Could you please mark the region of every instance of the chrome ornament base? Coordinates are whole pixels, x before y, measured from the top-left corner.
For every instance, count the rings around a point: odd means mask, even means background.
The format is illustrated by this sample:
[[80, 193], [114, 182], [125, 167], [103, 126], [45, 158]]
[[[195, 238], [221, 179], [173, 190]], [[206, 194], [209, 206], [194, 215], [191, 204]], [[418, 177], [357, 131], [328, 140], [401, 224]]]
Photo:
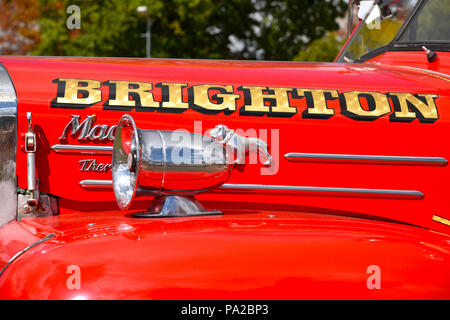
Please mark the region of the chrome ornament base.
[[142, 218], [153, 218], [176, 217], [188, 217], [192, 216], [215, 215], [220, 215], [224, 213], [216, 210], [211, 210], [209, 211], [204, 208], [199, 201], [192, 196], [157, 196], [152, 201], [147, 211], [133, 214], [133, 217]]

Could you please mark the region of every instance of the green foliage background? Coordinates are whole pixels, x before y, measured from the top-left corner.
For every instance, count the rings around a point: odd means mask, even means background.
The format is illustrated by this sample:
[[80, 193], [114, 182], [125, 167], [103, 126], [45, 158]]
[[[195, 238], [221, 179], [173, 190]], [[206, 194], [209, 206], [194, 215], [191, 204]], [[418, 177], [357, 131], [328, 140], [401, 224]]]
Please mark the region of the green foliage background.
[[[41, 31], [41, 41], [31, 54], [40, 55], [145, 57], [145, 39], [140, 36], [146, 29], [146, 20], [135, 11], [139, 5], [147, 5], [152, 22], [152, 57], [183, 58], [259, 59], [274, 60], [291, 60], [315, 40], [324, 37], [328, 31], [337, 29], [336, 17], [344, 15], [346, 7], [344, 0], [285, 0], [273, 1], [251, 0], [120, 0], [97, 1], [93, 0], [75, 1], [71, 0], [39, 0], [41, 11], [39, 23]], [[65, 8], [74, 4], [81, 8], [81, 30], [68, 30], [66, 26], [67, 13]], [[232, 45], [230, 39], [235, 39], [236, 45]]]
[[345, 43], [345, 39], [339, 41], [334, 34], [330, 32], [330, 33], [319, 39], [313, 41], [306, 49], [301, 51], [295, 56], [293, 60], [298, 61], [309, 61], [330, 62], [334, 60], [337, 56], [340, 50]]

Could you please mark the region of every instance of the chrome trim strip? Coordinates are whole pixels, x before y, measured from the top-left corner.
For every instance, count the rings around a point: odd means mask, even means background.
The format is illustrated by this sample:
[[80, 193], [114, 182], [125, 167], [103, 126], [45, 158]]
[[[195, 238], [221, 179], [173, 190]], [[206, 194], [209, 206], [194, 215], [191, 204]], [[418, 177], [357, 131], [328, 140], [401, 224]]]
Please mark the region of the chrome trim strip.
[[425, 196], [422, 192], [413, 190], [401, 190], [379, 189], [351, 188], [322, 187], [302, 186], [274, 185], [246, 184], [225, 184], [220, 187], [221, 190], [249, 191], [253, 192], [270, 191], [295, 192], [295, 193], [304, 194], [329, 195], [347, 197], [351, 196], [368, 197], [372, 197], [376, 196], [386, 198], [417, 199], [421, 199]]
[[84, 188], [112, 188], [112, 180], [83, 180], [79, 182], [79, 185]]
[[0, 211], [0, 227], [5, 224], [15, 219], [17, 214], [17, 186], [16, 169], [17, 129], [17, 98], [14, 86], [8, 73], [0, 62], [0, 201], [2, 208]]
[[112, 154], [113, 147], [111, 146], [101, 146], [83, 145], [55, 144], [50, 148], [54, 151], [60, 153], [71, 153], [92, 154]]
[[9, 265], [13, 262], [20, 256], [24, 253], [37, 245], [46, 241], [52, 238], [57, 235], [55, 233], [51, 233], [45, 237], [31, 244], [24, 249], [15, 254], [2, 269], [0, 272], [0, 278], [5, 271]]
[[450, 75], [445, 73], [433, 71], [434, 70], [430, 70], [419, 68], [408, 66], [399, 66], [399, 67], [412, 70], [419, 71], [423, 73], [431, 75], [435, 75], [441, 77], [448, 78], [442, 80], [449, 81], [450, 81]]
[[289, 161], [298, 161], [331, 162], [354, 163], [356, 162], [368, 164], [385, 164], [408, 165], [416, 165], [439, 166], [446, 166], [448, 163], [447, 159], [440, 157], [426, 157], [404, 156], [391, 156], [369, 155], [339, 154], [304, 153], [295, 153], [294, 152], [283, 155]]
[[[274, 185], [248, 184], [223, 184], [220, 188], [212, 191], [218, 192], [222, 191], [246, 191], [251, 192], [276, 191], [280, 191], [284, 193], [294, 192], [297, 194], [302, 194], [329, 195], [347, 197], [355, 196], [362, 197], [372, 197], [376, 196], [386, 198], [415, 199], [421, 199], [425, 196], [422, 192], [414, 190], [401, 190], [379, 189], [351, 188], [320, 187], [302, 186]], [[112, 188], [112, 180], [83, 180], [78, 183], [85, 188]]]

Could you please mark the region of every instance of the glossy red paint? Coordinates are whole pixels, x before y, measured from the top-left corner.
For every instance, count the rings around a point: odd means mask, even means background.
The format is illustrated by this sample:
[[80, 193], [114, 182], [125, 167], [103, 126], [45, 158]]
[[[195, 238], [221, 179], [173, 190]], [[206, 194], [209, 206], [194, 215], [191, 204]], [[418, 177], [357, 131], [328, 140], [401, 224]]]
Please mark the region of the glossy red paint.
[[[45, 218], [26, 218], [0, 228], [0, 268], [18, 252], [52, 232], [57, 236], [20, 255], [0, 277], [0, 298], [9, 299], [248, 299], [347, 298], [359, 299], [418, 298], [450, 298], [450, 227], [431, 219], [435, 214], [449, 219], [449, 166], [419, 166], [298, 162], [291, 162], [282, 156], [288, 152], [439, 157], [450, 159], [450, 150], [444, 142], [449, 132], [450, 83], [447, 76], [406, 68], [401, 65], [447, 73], [449, 53], [440, 53], [440, 67], [429, 67], [423, 61], [424, 53], [386, 53], [365, 64], [348, 64], [136, 59], [0, 57], [0, 61], [10, 73], [18, 95], [18, 130], [19, 142], [26, 130], [26, 112], [31, 111], [39, 142], [36, 162], [41, 192], [59, 196], [60, 216]], [[220, 123], [232, 128], [279, 129], [279, 141], [267, 139], [279, 169], [275, 174], [262, 175], [261, 165], [247, 165], [243, 171], [234, 171], [229, 183], [407, 190], [423, 191], [424, 198], [412, 200], [376, 197], [300, 194], [273, 192], [236, 192], [217, 190], [198, 196], [207, 208], [223, 209], [224, 216], [138, 220], [117, 209], [111, 189], [83, 189], [78, 182], [85, 179], [111, 179], [110, 172], [80, 172], [80, 160], [94, 158], [100, 163], [110, 163], [111, 155], [85, 155], [56, 153], [50, 149], [53, 144], [85, 144], [70, 136], [65, 142], [58, 139], [73, 114], [97, 116], [96, 124], [115, 125], [123, 113], [131, 113], [140, 128], [170, 130], [181, 128], [194, 131], [195, 121], [202, 121], [203, 131]], [[149, 112], [104, 110], [103, 104], [108, 98], [108, 87], [102, 86], [102, 102], [84, 109], [66, 109], [50, 108], [50, 102], [56, 97], [57, 85], [52, 82], [56, 78], [138, 81], [233, 85], [234, 89], [242, 85], [299, 88], [374, 91], [436, 94], [439, 119], [433, 123], [421, 123], [417, 119], [409, 123], [391, 122], [388, 115], [372, 121], [358, 121], [342, 115], [338, 99], [327, 104], [336, 111], [330, 119], [307, 119], [302, 116], [307, 101], [289, 96], [298, 113], [289, 118], [245, 116], [236, 111], [230, 114], [205, 114], [190, 109], [180, 114]], [[81, 290], [69, 290], [67, 285], [69, 265], [78, 265], [82, 276]], [[17, 155], [17, 171], [19, 187], [26, 188], [26, 156], [20, 145]], [[372, 265], [381, 267], [381, 290], [369, 290], [367, 268]], [[149, 203], [144, 198], [133, 209], [144, 208]], [[155, 100], [161, 99], [161, 89], [154, 88]], [[242, 94], [238, 101], [237, 111], [244, 101]], [[89, 145], [112, 145], [93, 141]], [[184, 90], [184, 102], [188, 93]]]
[[389, 51], [385, 53], [375, 57], [369, 60], [368, 62], [377, 64], [400, 65], [413, 67], [427, 70], [435, 72], [440, 72], [446, 74], [450, 74], [450, 52], [437, 52], [438, 56], [437, 60], [432, 62], [428, 62], [425, 52], [421, 51]]
[[[111, 179], [110, 172], [81, 172], [80, 160], [96, 158], [97, 163], [111, 163], [110, 155], [87, 155], [56, 153], [49, 148], [53, 145], [62, 143], [87, 144], [70, 137], [65, 141], [58, 140], [73, 114], [80, 114], [82, 118], [95, 114], [98, 124], [114, 125], [124, 113], [131, 113], [140, 128], [170, 130], [181, 128], [194, 131], [196, 121], [201, 121], [202, 133], [220, 123], [234, 129], [255, 130], [267, 129], [267, 139], [279, 170], [274, 175], [257, 165], [247, 165], [243, 172], [235, 171], [228, 182], [276, 185], [407, 190], [416, 190], [426, 194], [422, 200], [408, 200], [350, 197], [320, 197], [308, 195], [283, 195], [273, 192], [251, 196], [227, 192], [202, 196], [202, 198], [227, 202], [231, 199], [240, 203], [250, 202], [294, 204], [331, 210], [340, 210], [398, 220], [448, 233], [448, 227], [432, 220], [434, 213], [446, 217], [450, 204], [445, 200], [448, 192], [449, 166], [350, 165], [340, 163], [290, 162], [283, 156], [289, 152], [440, 157], [450, 159], [450, 150], [442, 146], [440, 137], [444, 137], [449, 129], [450, 114], [445, 111], [450, 102], [449, 81], [431, 74], [387, 65], [275, 62], [209, 61], [124, 59], [84, 58], [38, 58], [7, 57], [0, 59], [10, 73], [17, 90], [19, 102], [18, 137], [27, 130], [25, 116], [26, 111], [33, 111], [33, 119], [40, 143], [37, 157], [40, 192], [53, 194], [74, 205], [60, 208], [62, 213], [67, 209], [80, 210], [84, 205], [90, 212], [115, 207], [112, 189], [86, 190], [78, 184], [83, 179]], [[238, 111], [244, 99], [241, 91], [236, 111], [228, 115], [221, 113], [214, 115], [206, 114], [190, 109], [181, 114], [175, 113], [104, 110], [103, 105], [109, 94], [107, 86], [102, 86], [102, 103], [82, 109], [50, 108], [50, 103], [57, 95], [57, 85], [51, 81], [57, 78], [95, 79], [103, 82], [112, 79], [152, 82], [186, 82], [190, 85], [203, 84], [231, 84], [236, 89], [242, 85], [301, 88], [335, 89], [341, 92], [356, 90], [382, 92], [403, 92], [435, 94], [440, 119], [433, 123], [422, 123], [417, 119], [411, 122], [391, 122], [388, 115], [372, 121], [358, 121], [342, 115], [338, 100], [332, 100], [327, 104], [336, 111], [330, 119], [305, 119], [302, 114], [306, 107], [306, 99], [291, 99], [291, 104], [297, 108], [297, 113], [288, 118], [240, 115]], [[17, 155], [18, 183], [21, 188], [26, 188], [26, 155], [21, 149]], [[161, 100], [161, 89], [154, 88], [155, 100]], [[279, 142], [270, 134], [271, 130], [279, 130]], [[89, 142], [93, 145], [106, 145], [105, 142]], [[292, 181], [292, 172], [296, 173], [297, 181]], [[187, 88], [183, 96], [187, 102]], [[428, 179], [438, 175], [440, 179]]]
[[[416, 298], [431, 299], [448, 298], [450, 285], [448, 270], [450, 255], [450, 237], [420, 228], [389, 223], [297, 211], [291, 212], [248, 210], [230, 210], [223, 216], [143, 220], [128, 217], [120, 212], [100, 212], [96, 215], [64, 214], [58, 217], [35, 219], [23, 219], [18, 225], [33, 235], [31, 230], [46, 225], [58, 233], [56, 237], [26, 252], [11, 265], [0, 279], [0, 298], [15, 299], [301, 299], [305, 298], [340, 299], [412, 299]], [[381, 272], [381, 289], [368, 289], [367, 282], [372, 273], [367, 271], [367, 267], [377, 265]], [[73, 273], [68, 271], [71, 265], [79, 266], [81, 289], [69, 289], [67, 285]]]

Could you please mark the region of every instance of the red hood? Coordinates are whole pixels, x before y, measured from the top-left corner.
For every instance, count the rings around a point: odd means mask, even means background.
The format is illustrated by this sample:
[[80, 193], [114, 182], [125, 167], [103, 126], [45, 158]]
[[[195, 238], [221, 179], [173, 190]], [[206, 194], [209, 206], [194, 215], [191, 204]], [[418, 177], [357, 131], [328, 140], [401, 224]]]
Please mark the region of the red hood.
[[[296, 62], [250, 61], [216, 60], [197, 60], [114, 58], [80, 57], [43, 57], [1, 56], [0, 61], [8, 70], [12, 74], [18, 72], [17, 76], [28, 72], [28, 81], [36, 80], [42, 86], [53, 94], [56, 86], [44, 83], [45, 75], [75, 76], [79, 78], [105, 79], [122, 78], [132, 81], [154, 80], [167, 81], [187, 81], [194, 83], [212, 83], [252, 85], [264, 85], [284, 87], [313, 88], [335, 88], [345, 90], [363, 89], [379, 91], [400, 91], [407, 88], [411, 92], [421, 93], [436, 92], [440, 89], [449, 90], [448, 79], [449, 75], [436, 75], [433, 71], [421, 70], [408, 67], [383, 64], [318, 63]], [[30, 78], [30, 73], [35, 75]], [[448, 90], [445, 95], [449, 95]]]
[[[196, 218], [149, 219], [134, 219], [117, 212], [99, 212], [95, 215], [67, 214], [58, 217], [25, 219], [20, 223], [16, 222], [9, 225], [9, 232], [31, 244], [53, 231], [56, 236], [24, 253], [8, 267], [0, 278], [0, 298], [17, 299], [295, 299], [445, 299], [449, 297], [450, 279], [448, 273], [450, 254], [450, 237], [420, 228], [389, 223], [303, 212], [232, 210], [227, 215]], [[370, 277], [377, 266], [381, 272], [381, 290], [369, 289]], [[76, 267], [81, 278], [79, 289], [73, 288], [72, 277]], [[0, 245], [12, 246], [0, 234]]]

